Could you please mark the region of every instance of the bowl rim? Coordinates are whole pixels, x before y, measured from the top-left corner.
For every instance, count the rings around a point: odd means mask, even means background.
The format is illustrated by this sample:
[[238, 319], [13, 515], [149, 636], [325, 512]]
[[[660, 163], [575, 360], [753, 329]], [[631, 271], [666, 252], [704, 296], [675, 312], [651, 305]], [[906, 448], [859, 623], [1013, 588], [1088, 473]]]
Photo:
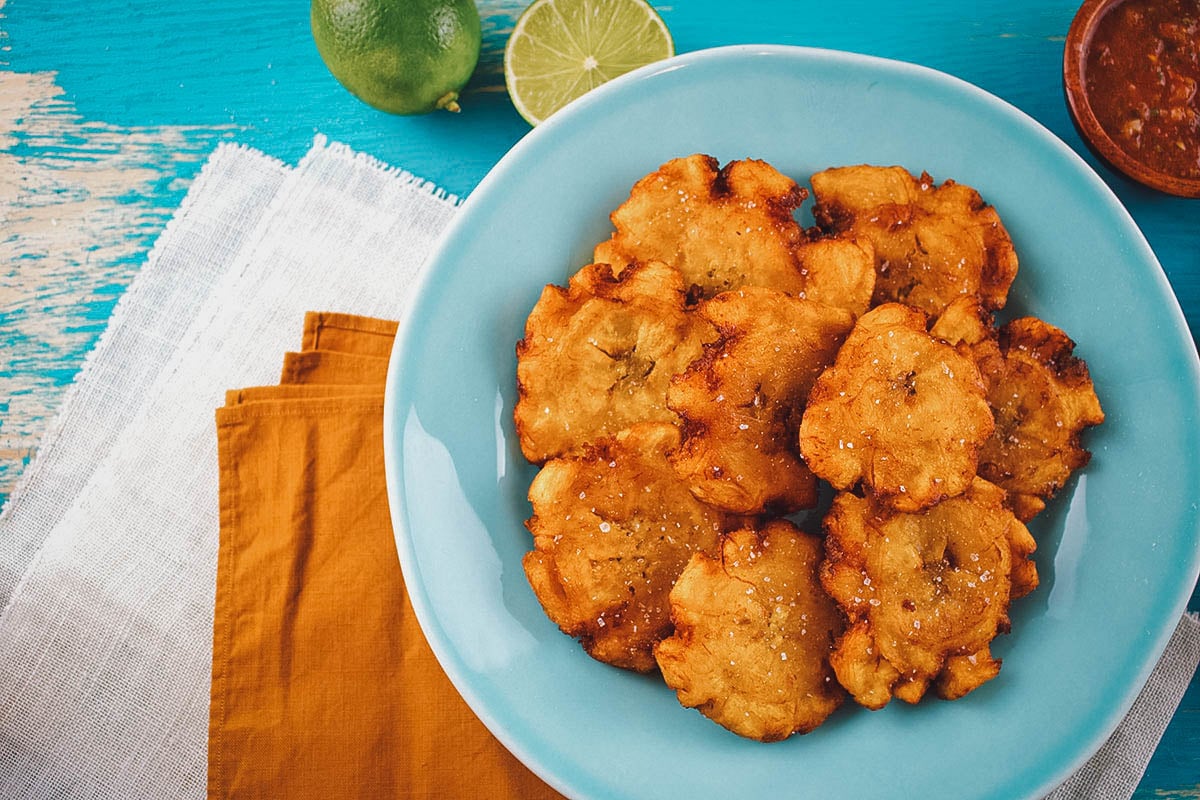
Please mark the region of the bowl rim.
[[1093, 111], [1087, 91], [1086, 78], [1087, 59], [1095, 29], [1106, 13], [1128, 0], [1085, 0], [1076, 13], [1069, 27], [1064, 49], [1063, 68], [1063, 84], [1071, 119], [1086, 144], [1107, 165], [1141, 184], [1166, 193], [1185, 198], [1200, 198], [1200, 178], [1188, 178], [1157, 170], [1138, 160], [1121, 148], [1102, 126]]

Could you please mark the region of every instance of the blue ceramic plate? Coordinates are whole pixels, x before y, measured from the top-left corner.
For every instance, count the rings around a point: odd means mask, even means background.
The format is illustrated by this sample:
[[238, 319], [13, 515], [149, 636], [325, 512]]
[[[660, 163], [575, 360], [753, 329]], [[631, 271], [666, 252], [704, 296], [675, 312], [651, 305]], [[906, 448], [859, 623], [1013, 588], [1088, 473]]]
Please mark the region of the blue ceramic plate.
[[[1183, 317], [1153, 253], [1127, 213], [1101, 180], [1060, 140], [1012, 106], [964, 82], [922, 67], [836, 52], [773, 46], [746, 46], [691, 53], [627, 75], [582, 98], [523, 139], [474, 190], [427, 268], [394, 349], [387, 389], [386, 446], [389, 489], [400, 560], [416, 614], [443, 667], [481, 720], [525, 763], [566, 795], [596, 798], [802, 796], [824, 798], [1034, 798], [1051, 789], [1103, 742], [1131, 704], [1183, 611], [1200, 566], [1197, 357]], [[610, 231], [607, 214], [624, 199], [635, 180], [672, 157], [693, 153], [765, 159], [803, 184], [819, 168], [856, 163], [896, 164], [974, 185], [999, 210], [1022, 260], [1007, 311], [1038, 315], [1068, 331], [1089, 364], [1108, 419], [1084, 441], [1095, 457], [1033, 525], [1043, 586], [1013, 607], [1013, 631], [994, 647], [1005, 663], [999, 677], [959, 702], [894, 703], [875, 714], [848, 704], [815, 733], [768, 745], [742, 740], [679, 704], [658, 677], [635, 675], [595, 662], [547, 620], [526, 582], [519, 561], [532, 542], [521, 522], [530, 514], [525, 494], [535, 470], [521, 458], [510, 417], [515, 398], [515, 343], [544, 283], [563, 283]]]

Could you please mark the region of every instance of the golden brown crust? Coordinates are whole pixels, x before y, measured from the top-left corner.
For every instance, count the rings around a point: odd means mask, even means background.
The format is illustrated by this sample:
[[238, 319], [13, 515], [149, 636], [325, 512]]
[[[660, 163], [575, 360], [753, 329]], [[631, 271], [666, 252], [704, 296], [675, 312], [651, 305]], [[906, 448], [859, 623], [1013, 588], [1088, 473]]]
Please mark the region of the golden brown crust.
[[1063, 486], [1072, 472], [1086, 465], [1091, 455], [1081, 446], [1080, 433], [1105, 419], [1085, 362], [1073, 355], [1074, 343], [1061, 329], [1034, 317], [1015, 318], [997, 331], [991, 327], [991, 315], [977, 304], [961, 301], [951, 305], [934, 326], [931, 332], [953, 343], [975, 361], [987, 386], [987, 398], [996, 422], [995, 431], [980, 451], [979, 475], [1007, 490], [1009, 505], [1023, 522], [1032, 519]]
[[606, 265], [587, 265], [572, 277], [566, 289], [548, 285], [527, 320], [524, 337], [517, 345], [518, 400], [513, 414], [523, 454], [533, 463], [580, 451], [585, 444], [639, 422], [676, 422], [675, 416], [665, 405], [666, 388], [672, 376], [700, 354], [702, 341], [712, 330], [703, 319], [686, 311], [682, 280], [676, 270], [659, 262], [632, 265], [616, 278]]
[[578, 637], [587, 651], [600, 661], [643, 672], [654, 670], [653, 645], [671, 632], [667, 594], [693, 552], [714, 552], [721, 531], [732, 524], [724, 513], [696, 500], [668, 463], [666, 454], [678, 445], [678, 428], [668, 424], [640, 424], [587, 447], [581, 456], [550, 460], [536, 476], [528, 491], [534, 514], [526, 524], [534, 537], [534, 548], [523, 559], [526, 576], [549, 618], [570, 636]]
[[1062, 487], [1073, 472], [1089, 463], [1090, 454], [1080, 443], [1081, 431], [1104, 422], [1104, 416], [1085, 362], [1073, 356], [1074, 342], [1059, 328], [1036, 318], [1026, 317], [1010, 321], [999, 330], [998, 343], [1002, 359], [980, 364], [989, 385], [988, 396], [997, 422], [996, 432], [982, 449], [979, 474], [1005, 488], [1014, 499], [1014, 505], [1023, 519], [1031, 519]]
[[850, 312], [756, 286], [719, 294], [697, 309], [718, 330], [718, 340], [705, 345], [703, 355], [673, 379], [667, 393], [667, 405], [681, 417], [684, 432], [682, 445], [670, 460], [699, 499], [742, 514], [786, 513], [816, 505], [816, 479], [800, 457], [797, 438], [802, 410], [814, 380], [831, 361], [853, 322]]
[[978, 478], [966, 492], [918, 514], [895, 513], [849, 493], [838, 494], [825, 521], [827, 554], [820, 573], [823, 585], [849, 618], [849, 626], [830, 659], [840, 682], [864, 707], [881, 709], [893, 696], [916, 703], [933, 683], [944, 697], [960, 697], [996, 674], [1000, 663], [991, 663], [988, 645], [998, 633], [1007, 632], [1014, 563], [1027, 561], [1034, 543], [1027, 530], [1004, 505], [1004, 491]]
[[869, 239], [850, 237], [824, 237], [800, 244], [797, 253], [805, 284], [799, 296], [849, 311], [859, 317], [870, 308], [876, 281], [874, 248]]
[[877, 274], [874, 303], [903, 302], [936, 316], [952, 301], [962, 295], [977, 295], [988, 309], [1002, 309], [1019, 264], [1010, 238], [995, 209], [985, 203], [974, 188], [948, 180], [939, 186], [924, 172], [918, 179], [902, 167], [858, 165], [828, 169], [811, 176], [815, 199], [814, 216], [820, 228], [829, 233], [848, 233], [871, 240], [875, 250]]
[[959, 699], [998, 675], [1002, 662], [992, 656], [989, 647], [985, 645], [979, 651], [969, 654], [954, 655], [947, 657], [945, 664], [935, 683], [935, 690], [940, 698], [950, 700]]
[[984, 387], [975, 364], [926, 331], [924, 314], [901, 304], [884, 304], [861, 316], [840, 350], [834, 364], [821, 375], [814, 386], [800, 426], [800, 450], [812, 471], [838, 489], [849, 489], [861, 482], [881, 501], [900, 511], [916, 511], [965, 491], [975, 476], [978, 450], [993, 432], [992, 416], [984, 397]]
[[808, 195], [806, 190], [768, 164], [758, 160], [731, 161], [720, 169], [712, 156], [697, 154], [669, 161], [634, 184], [628, 199], [610, 215], [616, 232], [594, 249], [593, 260], [610, 264], [618, 272], [635, 261], [660, 260], [679, 268], [687, 287], [697, 287], [701, 298], [746, 285], [766, 286], [796, 294], [805, 287], [794, 250], [806, 237], [792, 215]]
[[994, 315], [984, 307], [981, 300], [976, 295], [964, 295], [950, 303], [934, 322], [930, 329], [931, 334], [955, 347], [965, 355], [977, 361], [978, 355], [975, 349], [981, 346], [989, 347], [995, 342]]
[[677, 691], [680, 701], [741, 736], [764, 741], [775, 741], [816, 729], [842, 702], [845, 694], [835, 680], [828, 659], [834, 640], [843, 627], [842, 616], [820, 586], [817, 573], [822, 551], [820, 537], [802, 532], [786, 520], [769, 523], [761, 532], [743, 528], [723, 537], [719, 555], [694, 554], [670, 595], [675, 632], [656, 647], [655, 653], [666, 683]]
[[[638, 182], [611, 218], [615, 231], [565, 288], [546, 286], [518, 344], [516, 425], [525, 458], [543, 466], [529, 489], [534, 547], [523, 559], [524, 571], [547, 616], [599, 661], [641, 672], [659, 669], [680, 700], [739, 735], [769, 742], [815, 729], [849, 694], [867, 708], [881, 708], [894, 697], [915, 704], [929, 692], [957, 700], [1000, 673], [990, 642], [1009, 627], [1009, 603], [1038, 587], [1035, 543], [1025, 524], [1089, 457], [1079, 433], [1105, 419], [1087, 369], [1064, 332], [1036, 318], [1019, 318], [997, 330], [992, 312], [1004, 306], [1017, 269], [1016, 251], [998, 215], [971, 187], [894, 167], [856, 166], [827, 169], [813, 176], [816, 227], [804, 232], [793, 215], [808, 193], [765, 162], [749, 159], [725, 164], [699, 154], [671, 160]], [[840, 490], [825, 518], [825, 540], [802, 532], [779, 516], [815, 504], [818, 475]]]

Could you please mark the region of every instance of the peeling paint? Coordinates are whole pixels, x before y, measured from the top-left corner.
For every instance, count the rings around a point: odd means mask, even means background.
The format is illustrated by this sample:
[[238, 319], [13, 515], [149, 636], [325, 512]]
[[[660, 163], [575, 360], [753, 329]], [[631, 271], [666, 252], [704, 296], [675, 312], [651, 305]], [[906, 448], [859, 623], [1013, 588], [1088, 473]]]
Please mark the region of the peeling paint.
[[[8, 493], [35, 449], [42, 430], [104, 326], [116, 300], [132, 278], [205, 156], [231, 128], [164, 126], [125, 128], [81, 117], [52, 72], [19, 72], [0, 68], [0, 442], [0, 497]], [[0, 28], [0, 42], [8, 43], [7, 34]]]
[[479, 7], [481, 22], [481, 48], [479, 61], [475, 73], [472, 78], [469, 90], [484, 92], [506, 91], [503, 69], [504, 52], [508, 37], [521, 13], [529, 3], [525, 0], [499, 0]]
[[1177, 789], [1159, 789], [1154, 791], [1153, 797], [1165, 800], [1196, 800], [1200, 799], [1200, 783], [1189, 788], [1185, 787]]

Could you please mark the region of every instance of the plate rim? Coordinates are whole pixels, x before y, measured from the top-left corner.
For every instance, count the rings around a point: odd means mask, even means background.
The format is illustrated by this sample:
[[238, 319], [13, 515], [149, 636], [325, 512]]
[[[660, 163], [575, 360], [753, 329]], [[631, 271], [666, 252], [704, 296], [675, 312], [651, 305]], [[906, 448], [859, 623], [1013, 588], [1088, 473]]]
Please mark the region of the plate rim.
[[[463, 228], [470, 228], [477, 198], [488, 198], [493, 184], [501, 181], [526, 150], [531, 149], [595, 105], [607, 102], [608, 96], [660, 75], [714, 60], [751, 57], [778, 58], [806, 57], [834, 61], [842, 60], [875, 69], [915, 75], [918, 80], [931, 80], [995, 107], [1071, 161], [1113, 212], [1124, 218], [1135, 237], [1133, 244], [1154, 268], [1151, 273], [1167, 303], [1170, 335], [1191, 334], [1183, 310], [1166, 274], [1139, 225], [1111, 187], [1079, 153], [1045, 125], [1010, 102], [956, 75], [918, 63], [844, 50], [796, 45], [770, 44], [739, 44], [705, 48], [682, 53], [624, 74], [579, 97], [522, 137], [505, 153], [470, 192], [433, 246], [408, 292], [390, 356], [385, 388], [383, 428], [387, 493], [400, 564], [406, 587], [422, 581], [414, 561], [413, 542], [402, 506], [404, 489], [399, 476], [403, 441], [400, 419], [399, 375], [405, 356], [418, 336], [415, 308], [440, 273], [443, 255]], [[432, 651], [456, 690], [487, 728], [521, 762], [553, 788], [570, 797], [571, 784], [509, 732], [507, 725], [493, 713], [485, 697], [457, 671], [454, 648], [443, 638], [427, 596], [409, 592], [409, 600]], [[1146, 648], [1136, 676], [1085, 747], [1063, 762], [1027, 798], [1041, 798], [1071, 776], [1105, 744], [1129, 712], [1174, 633], [1200, 575], [1200, 548], [1194, 548], [1188, 569], [1193, 590], [1180, 590], [1172, 605], [1174, 615], [1161, 621], [1151, 646]], [[1193, 343], [1187, 363], [1187, 381], [1200, 395], [1200, 358]], [[1200, 543], [1200, 524], [1194, 534]]]

